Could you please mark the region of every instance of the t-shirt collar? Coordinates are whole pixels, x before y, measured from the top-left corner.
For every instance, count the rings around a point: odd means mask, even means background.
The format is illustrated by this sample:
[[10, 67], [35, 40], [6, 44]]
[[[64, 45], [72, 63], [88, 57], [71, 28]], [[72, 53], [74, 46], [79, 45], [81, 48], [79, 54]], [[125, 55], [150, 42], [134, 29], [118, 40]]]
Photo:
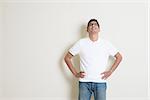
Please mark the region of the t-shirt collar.
[[98, 43], [100, 41], [100, 37], [97, 37], [99, 38], [95, 41], [92, 41], [88, 36], [88, 40], [92, 43]]

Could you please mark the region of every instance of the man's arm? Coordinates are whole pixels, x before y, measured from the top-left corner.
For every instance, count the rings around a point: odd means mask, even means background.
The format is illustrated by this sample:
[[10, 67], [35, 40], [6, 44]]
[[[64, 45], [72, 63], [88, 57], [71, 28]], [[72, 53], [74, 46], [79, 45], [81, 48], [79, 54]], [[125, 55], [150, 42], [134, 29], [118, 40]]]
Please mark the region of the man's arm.
[[122, 57], [120, 53], [118, 52], [114, 57], [116, 58], [115, 61], [112, 66], [109, 70], [102, 73], [100, 74], [104, 74], [103, 75], [102, 79], [107, 79], [116, 69], [120, 63], [122, 59]]
[[84, 73], [85, 72], [80, 72], [78, 73], [75, 68], [74, 69], [71, 59], [72, 61], [73, 56], [69, 51], [64, 58], [65, 62], [72, 73], [75, 77], [79, 78], [83, 78], [85, 76]]

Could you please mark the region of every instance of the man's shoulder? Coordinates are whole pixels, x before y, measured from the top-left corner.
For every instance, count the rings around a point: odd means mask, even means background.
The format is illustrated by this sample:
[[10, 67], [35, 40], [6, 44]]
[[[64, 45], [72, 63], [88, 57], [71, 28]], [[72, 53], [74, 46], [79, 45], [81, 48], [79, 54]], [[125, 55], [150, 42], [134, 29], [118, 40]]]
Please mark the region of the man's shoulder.
[[106, 43], [110, 42], [106, 39], [102, 38], [101, 38], [100, 37], [100, 41]]
[[101, 40], [103, 41], [103, 45], [104, 44], [107, 46], [112, 46], [114, 44], [112, 42], [106, 39]]
[[86, 43], [88, 39], [86, 38], [81, 38], [77, 40], [76, 40], [75, 44], [81, 45], [82, 44]]
[[105, 45], [111, 45], [112, 44], [109, 40], [105, 39], [101, 39], [101, 42]]
[[86, 37], [82, 38], [81, 38], [77, 41], [81, 42], [85, 42], [88, 41], [88, 38]]

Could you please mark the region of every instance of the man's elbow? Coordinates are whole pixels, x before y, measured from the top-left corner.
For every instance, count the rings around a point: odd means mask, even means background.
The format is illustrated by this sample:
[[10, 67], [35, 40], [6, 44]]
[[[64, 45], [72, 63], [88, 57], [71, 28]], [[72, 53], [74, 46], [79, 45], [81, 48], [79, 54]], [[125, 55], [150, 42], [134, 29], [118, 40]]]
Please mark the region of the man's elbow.
[[70, 61], [72, 57], [67, 53], [65, 57], [64, 58], [65, 63], [66, 62]]
[[66, 63], [68, 59], [67, 54], [64, 58], [64, 60]]
[[122, 57], [123, 58], [121, 54], [119, 52], [115, 55], [116, 56], [114, 57], [120, 61], [122, 61]]

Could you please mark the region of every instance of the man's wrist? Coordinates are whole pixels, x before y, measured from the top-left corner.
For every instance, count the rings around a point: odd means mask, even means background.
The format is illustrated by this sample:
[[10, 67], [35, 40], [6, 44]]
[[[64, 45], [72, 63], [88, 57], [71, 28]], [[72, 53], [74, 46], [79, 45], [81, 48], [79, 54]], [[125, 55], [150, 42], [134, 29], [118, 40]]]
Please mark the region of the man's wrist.
[[108, 71], [112, 72], [110, 73], [113, 73], [113, 70], [112, 69]]
[[75, 73], [74, 75], [75, 77], [79, 77], [79, 73]]

